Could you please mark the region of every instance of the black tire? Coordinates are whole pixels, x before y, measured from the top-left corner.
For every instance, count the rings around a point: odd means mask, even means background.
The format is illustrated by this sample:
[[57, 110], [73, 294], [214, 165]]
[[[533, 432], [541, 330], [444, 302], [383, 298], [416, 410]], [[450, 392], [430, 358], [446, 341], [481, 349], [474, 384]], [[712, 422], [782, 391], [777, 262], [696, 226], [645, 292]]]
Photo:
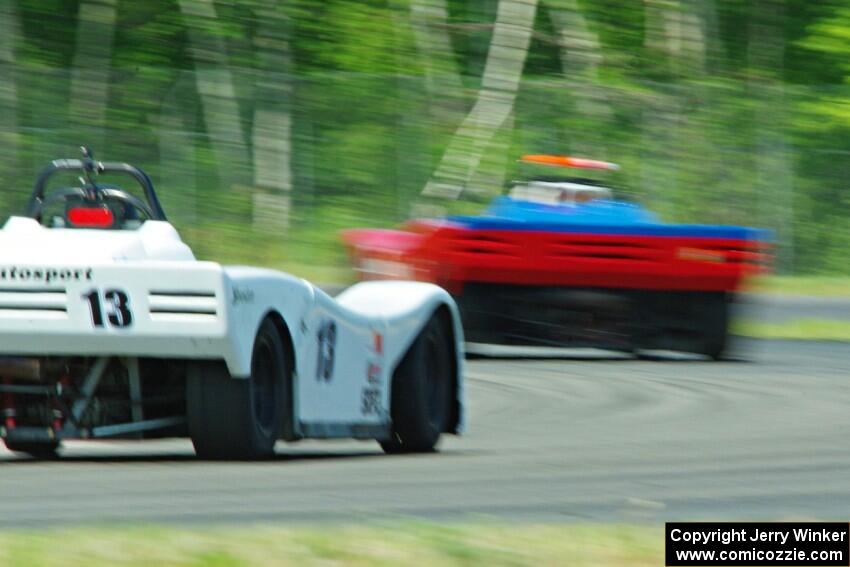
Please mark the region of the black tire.
[[[729, 327], [732, 297], [722, 292], [635, 292], [634, 297], [635, 308], [633, 342], [637, 350], [670, 350], [694, 353], [704, 355], [714, 360], [722, 360], [727, 352]], [[638, 356], [642, 358], [646, 356], [639, 352]]]
[[391, 389], [392, 438], [381, 442], [381, 446], [387, 454], [434, 451], [442, 432], [447, 431], [453, 403], [451, 349], [448, 334], [440, 320], [435, 316], [429, 322], [415, 341], [394, 373]]
[[252, 460], [268, 458], [274, 454], [274, 446], [281, 433], [281, 425], [285, 407], [285, 393], [289, 378], [282, 340], [272, 321], [266, 318], [257, 332], [252, 358], [252, 373], [249, 379], [232, 379], [224, 362], [195, 362], [189, 366], [187, 380], [187, 413], [189, 432], [198, 457], [219, 460]]
[[23, 453], [28, 455], [35, 459], [44, 460], [52, 460], [58, 458], [58, 450], [60, 446], [59, 441], [45, 442], [17, 442], [4, 440], [7, 449], [13, 452]]
[[705, 326], [704, 345], [702, 353], [716, 361], [723, 360], [726, 354], [728, 343], [730, 313], [731, 309], [730, 303], [725, 294], [720, 294], [711, 297], [707, 300], [704, 314]]

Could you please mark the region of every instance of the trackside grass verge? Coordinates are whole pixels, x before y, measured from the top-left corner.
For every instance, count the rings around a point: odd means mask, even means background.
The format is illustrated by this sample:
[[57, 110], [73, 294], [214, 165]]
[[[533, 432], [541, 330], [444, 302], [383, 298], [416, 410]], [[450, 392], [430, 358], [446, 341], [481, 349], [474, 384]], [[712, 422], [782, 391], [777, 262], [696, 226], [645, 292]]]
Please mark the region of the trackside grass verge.
[[731, 330], [735, 335], [767, 339], [814, 340], [831, 341], [850, 341], [850, 321], [818, 319], [798, 319], [780, 322], [766, 322], [743, 319], [733, 322]]
[[763, 276], [752, 280], [747, 287], [751, 291], [757, 293], [831, 297], [850, 297], [850, 276]]
[[0, 533], [0, 563], [6, 567], [61, 567], [170, 566], [178, 567], [307, 566], [421, 566], [438, 567], [482, 565], [487, 567], [516, 566], [590, 566], [656, 567], [663, 564], [663, 531], [662, 527], [566, 524], [562, 525], [512, 525], [502, 524], [448, 525], [403, 523], [399, 525], [355, 526], [279, 527], [269, 525], [194, 529], [159, 527], [77, 529]]

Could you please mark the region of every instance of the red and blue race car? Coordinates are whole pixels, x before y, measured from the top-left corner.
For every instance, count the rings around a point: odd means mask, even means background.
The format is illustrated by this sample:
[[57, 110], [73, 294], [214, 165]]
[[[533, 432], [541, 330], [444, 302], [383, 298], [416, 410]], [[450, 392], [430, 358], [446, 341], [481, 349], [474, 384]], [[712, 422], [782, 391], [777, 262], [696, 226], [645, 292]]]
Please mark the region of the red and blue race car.
[[[513, 185], [509, 195], [496, 198], [480, 216], [451, 216], [441, 219], [411, 220], [398, 230], [356, 229], [342, 233], [360, 279], [408, 279], [438, 283], [449, 291], [459, 305], [468, 343], [604, 348], [629, 351], [660, 349], [698, 353], [719, 359], [726, 349], [731, 307], [746, 277], [767, 270], [771, 257], [770, 234], [765, 230], [732, 226], [667, 224], [638, 204], [613, 199], [611, 190], [590, 180], [568, 177], [540, 177]], [[558, 156], [526, 155], [522, 161], [583, 169], [617, 169], [611, 163]]]

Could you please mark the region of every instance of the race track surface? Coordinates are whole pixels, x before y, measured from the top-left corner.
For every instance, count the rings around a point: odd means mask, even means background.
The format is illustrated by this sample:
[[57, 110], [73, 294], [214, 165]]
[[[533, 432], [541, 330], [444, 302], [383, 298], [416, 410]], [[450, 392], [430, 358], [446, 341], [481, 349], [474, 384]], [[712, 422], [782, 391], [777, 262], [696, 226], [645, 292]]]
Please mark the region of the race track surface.
[[749, 361], [715, 363], [691, 360], [545, 359], [472, 360], [468, 365], [469, 432], [465, 437], [447, 439], [440, 454], [412, 456], [384, 456], [372, 442], [279, 444], [277, 460], [261, 463], [214, 463], [195, 460], [188, 441], [89, 443], [70, 443], [61, 462], [39, 463], [0, 452], [0, 529], [65, 524], [163, 521], [187, 523], [385, 519], [400, 516], [435, 519], [499, 518], [514, 521], [662, 521], [668, 519], [765, 519], [820, 518], [846, 521], [850, 502], [850, 343], [761, 342], [750, 344]]
[[850, 320], [850, 297], [826, 297], [795, 295], [786, 294], [782, 295], [747, 294], [740, 300], [738, 313], [751, 320], [772, 323], [778, 323], [802, 319], [814, 319], [846, 321]]

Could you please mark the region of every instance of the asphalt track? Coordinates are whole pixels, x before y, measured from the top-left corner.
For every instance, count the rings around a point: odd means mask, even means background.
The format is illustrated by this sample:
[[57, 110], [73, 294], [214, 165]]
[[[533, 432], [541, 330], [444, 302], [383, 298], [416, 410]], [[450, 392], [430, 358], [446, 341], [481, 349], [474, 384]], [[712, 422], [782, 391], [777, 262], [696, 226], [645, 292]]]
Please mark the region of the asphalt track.
[[825, 297], [784, 294], [780, 295], [746, 294], [739, 305], [739, 314], [752, 320], [770, 323], [779, 323], [801, 319], [817, 319], [846, 321], [850, 320], [850, 297]]
[[189, 442], [174, 440], [153, 442], [69, 443], [61, 462], [41, 463], [0, 452], [0, 528], [139, 522], [219, 523], [267, 521], [304, 522], [382, 520], [409, 517], [439, 520], [500, 519], [511, 521], [661, 521], [669, 519], [769, 519], [814, 518], [846, 520], [850, 509], [850, 343], [758, 342], [746, 345], [749, 361], [713, 363], [690, 359], [640, 360], [577, 356], [554, 359], [472, 360], [468, 365], [469, 434], [447, 439], [438, 455], [383, 456], [374, 442], [308, 442], [278, 446], [278, 459], [261, 463], [218, 463], [195, 460]]

